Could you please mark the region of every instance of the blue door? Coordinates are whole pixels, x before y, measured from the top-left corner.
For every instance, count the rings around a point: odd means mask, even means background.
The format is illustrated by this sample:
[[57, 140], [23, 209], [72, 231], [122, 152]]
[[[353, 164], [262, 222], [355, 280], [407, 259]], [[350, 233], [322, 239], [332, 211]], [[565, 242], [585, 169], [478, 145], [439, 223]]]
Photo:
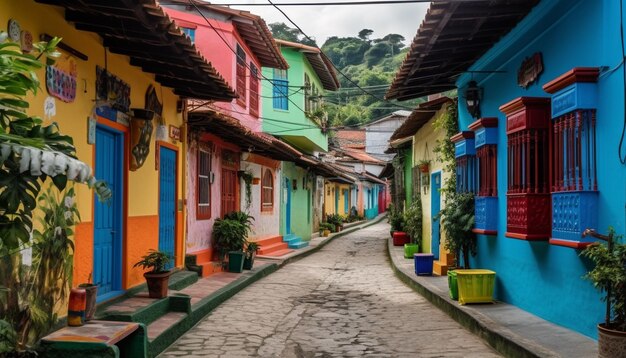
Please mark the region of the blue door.
[[343, 191], [344, 199], [344, 214], [347, 215], [349, 214], [349, 191], [348, 189], [344, 189]]
[[289, 178], [285, 178], [285, 192], [286, 196], [285, 201], [285, 235], [287, 235], [291, 234], [291, 187]]
[[124, 154], [123, 153], [123, 133], [104, 127], [98, 126], [96, 130], [95, 167], [95, 174], [98, 179], [106, 182], [110, 188], [113, 194], [110, 202], [104, 204], [94, 199], [94, 247], [93, 270], [93, 282], [98, 285], [98, 300], [102, 300], [119, 294], [121, 290], [122, 260], [123, 207], [122, 203], [124, 194], [123, 173]]
[[177, 154], [174, 150], [161, 146], [159, 156], [159, 250], [168, 253], [170, 256], [171, 260], [166, 268], [169, 269], [174, 266], [175, 242], [176, 222], [176, 194]]
[[431, 208], [432, 228], [431, 236], [432, 240], [431, 249], [435, 260], [439, 260], [440, 232], [440, 221], [433, 218], [440, 212], [441, 208], [441, 196], [440, 192], [441, 184], [441, 172], [431, 174]]

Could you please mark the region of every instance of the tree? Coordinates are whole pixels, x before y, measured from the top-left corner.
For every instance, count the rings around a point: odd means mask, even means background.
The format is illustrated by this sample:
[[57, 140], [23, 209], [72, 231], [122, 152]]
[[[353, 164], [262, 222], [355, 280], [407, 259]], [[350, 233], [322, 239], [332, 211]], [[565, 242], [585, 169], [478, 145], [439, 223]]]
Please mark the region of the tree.
[[371, 36], [372, 35], [374, 31], [370, 29], [361, 29], [363, 30], [359, 31], [358, 36], [361, 40], [365, 41], [369, 41], [369, 36]]
[[364, 54], [364, 58], [367, 68], [371, 68], [375, 65], [379, 64], [386, 56], [390, 56], [392, 51], [392, 47], [389, 43], [385, 42], [378, 42], [373, 46]]
[[268, 25], [272, 34], [274, 38], [297, 43], [300, 43], [308, 46], [317, 47], [317, 45], [314, 39], [309, 39], [303, 36], [298, 29], [292, 28], [281, 22], [273, 23]]
[[273, 23], [268, 25], [274, 38], [292, 42], [298, 42], [300, 33], [297, 29], [290, 28], [286, 24], [281, 22]]

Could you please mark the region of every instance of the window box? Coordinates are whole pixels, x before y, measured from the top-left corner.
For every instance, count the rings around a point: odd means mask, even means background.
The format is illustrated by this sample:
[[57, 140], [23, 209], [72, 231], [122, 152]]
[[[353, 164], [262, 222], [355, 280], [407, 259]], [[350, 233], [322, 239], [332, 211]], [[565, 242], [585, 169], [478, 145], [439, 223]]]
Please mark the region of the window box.
[[531, 241], [542, 240], [547, 241], [551, 234], [550, 218], [551, 214], [551, 206], [549, 186], [549, 173], [550, 147], [549, 143], [550, 125], [550, 98], [520, 97], [500, 107], [501, 111], [507, 115], [507, 156], [508, 160], [507, 177], [507, 228], [506, 237]]
[[599, 74], [599, 68], [575, 68], [543, 86], [544, 90], [552, 95], [552, 164], [551, 168], [552, 212], [552, 231], [550, 240], [551, 244], [578, 249], [582, 249], [596, 241], [580, 237], [586, 228], [596, 228], [598, 224], [598, 201], [596, 159], [596, 120], [597, 94], [596, 84]]
[[498, 202], [498, 197], [485, 197], [477, 196], [475, 199], [475, 227], [472, 231], [477, 234], [492, 235], [497, 235]]

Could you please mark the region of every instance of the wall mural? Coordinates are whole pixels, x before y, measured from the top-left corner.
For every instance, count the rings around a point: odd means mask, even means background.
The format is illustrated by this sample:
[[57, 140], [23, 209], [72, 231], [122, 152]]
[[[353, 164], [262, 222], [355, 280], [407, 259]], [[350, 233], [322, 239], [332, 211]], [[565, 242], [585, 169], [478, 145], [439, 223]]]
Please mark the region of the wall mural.
[[77, 67], [75, 62], [71, 57], [66, 59], [57, 61], [54, 66], [46, 66], [46, 87], [48, 92], [51, 96], [55, 97], [64, 102], [69, 103], [74, 101], [76, 97], [77, 87]]
[[111, 108], [124, 113], [128, 113], [130, 109], [130, 86], [121, 79], [100, 66], [96, 66], [96, 99], [100, 101], [106, 101]]
[[130, 121], [130, 145], [131, 155], [130, 170], [135, 171], [143, 166], [150, 151], [150, 143], [153, 130], [154, 127], [152, 121], [154, 117], [154, 112], [141, 109], [133, 109], [133, 114]]

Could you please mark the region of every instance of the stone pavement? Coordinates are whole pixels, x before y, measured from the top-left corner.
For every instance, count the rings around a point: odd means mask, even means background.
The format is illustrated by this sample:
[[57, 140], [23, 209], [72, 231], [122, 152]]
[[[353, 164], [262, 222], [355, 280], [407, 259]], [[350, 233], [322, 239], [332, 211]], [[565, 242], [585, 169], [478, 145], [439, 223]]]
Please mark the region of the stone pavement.
[[499, 356], [479, 338], [470, 333], [395, 277], [385, 253], [388, 234], [388, 225], [381, 223], [335, 239], [315, 254], [291, 263], [248, 287], [218, 307], [164, 352], [162, 357], [344, 357], [495, 357]]

